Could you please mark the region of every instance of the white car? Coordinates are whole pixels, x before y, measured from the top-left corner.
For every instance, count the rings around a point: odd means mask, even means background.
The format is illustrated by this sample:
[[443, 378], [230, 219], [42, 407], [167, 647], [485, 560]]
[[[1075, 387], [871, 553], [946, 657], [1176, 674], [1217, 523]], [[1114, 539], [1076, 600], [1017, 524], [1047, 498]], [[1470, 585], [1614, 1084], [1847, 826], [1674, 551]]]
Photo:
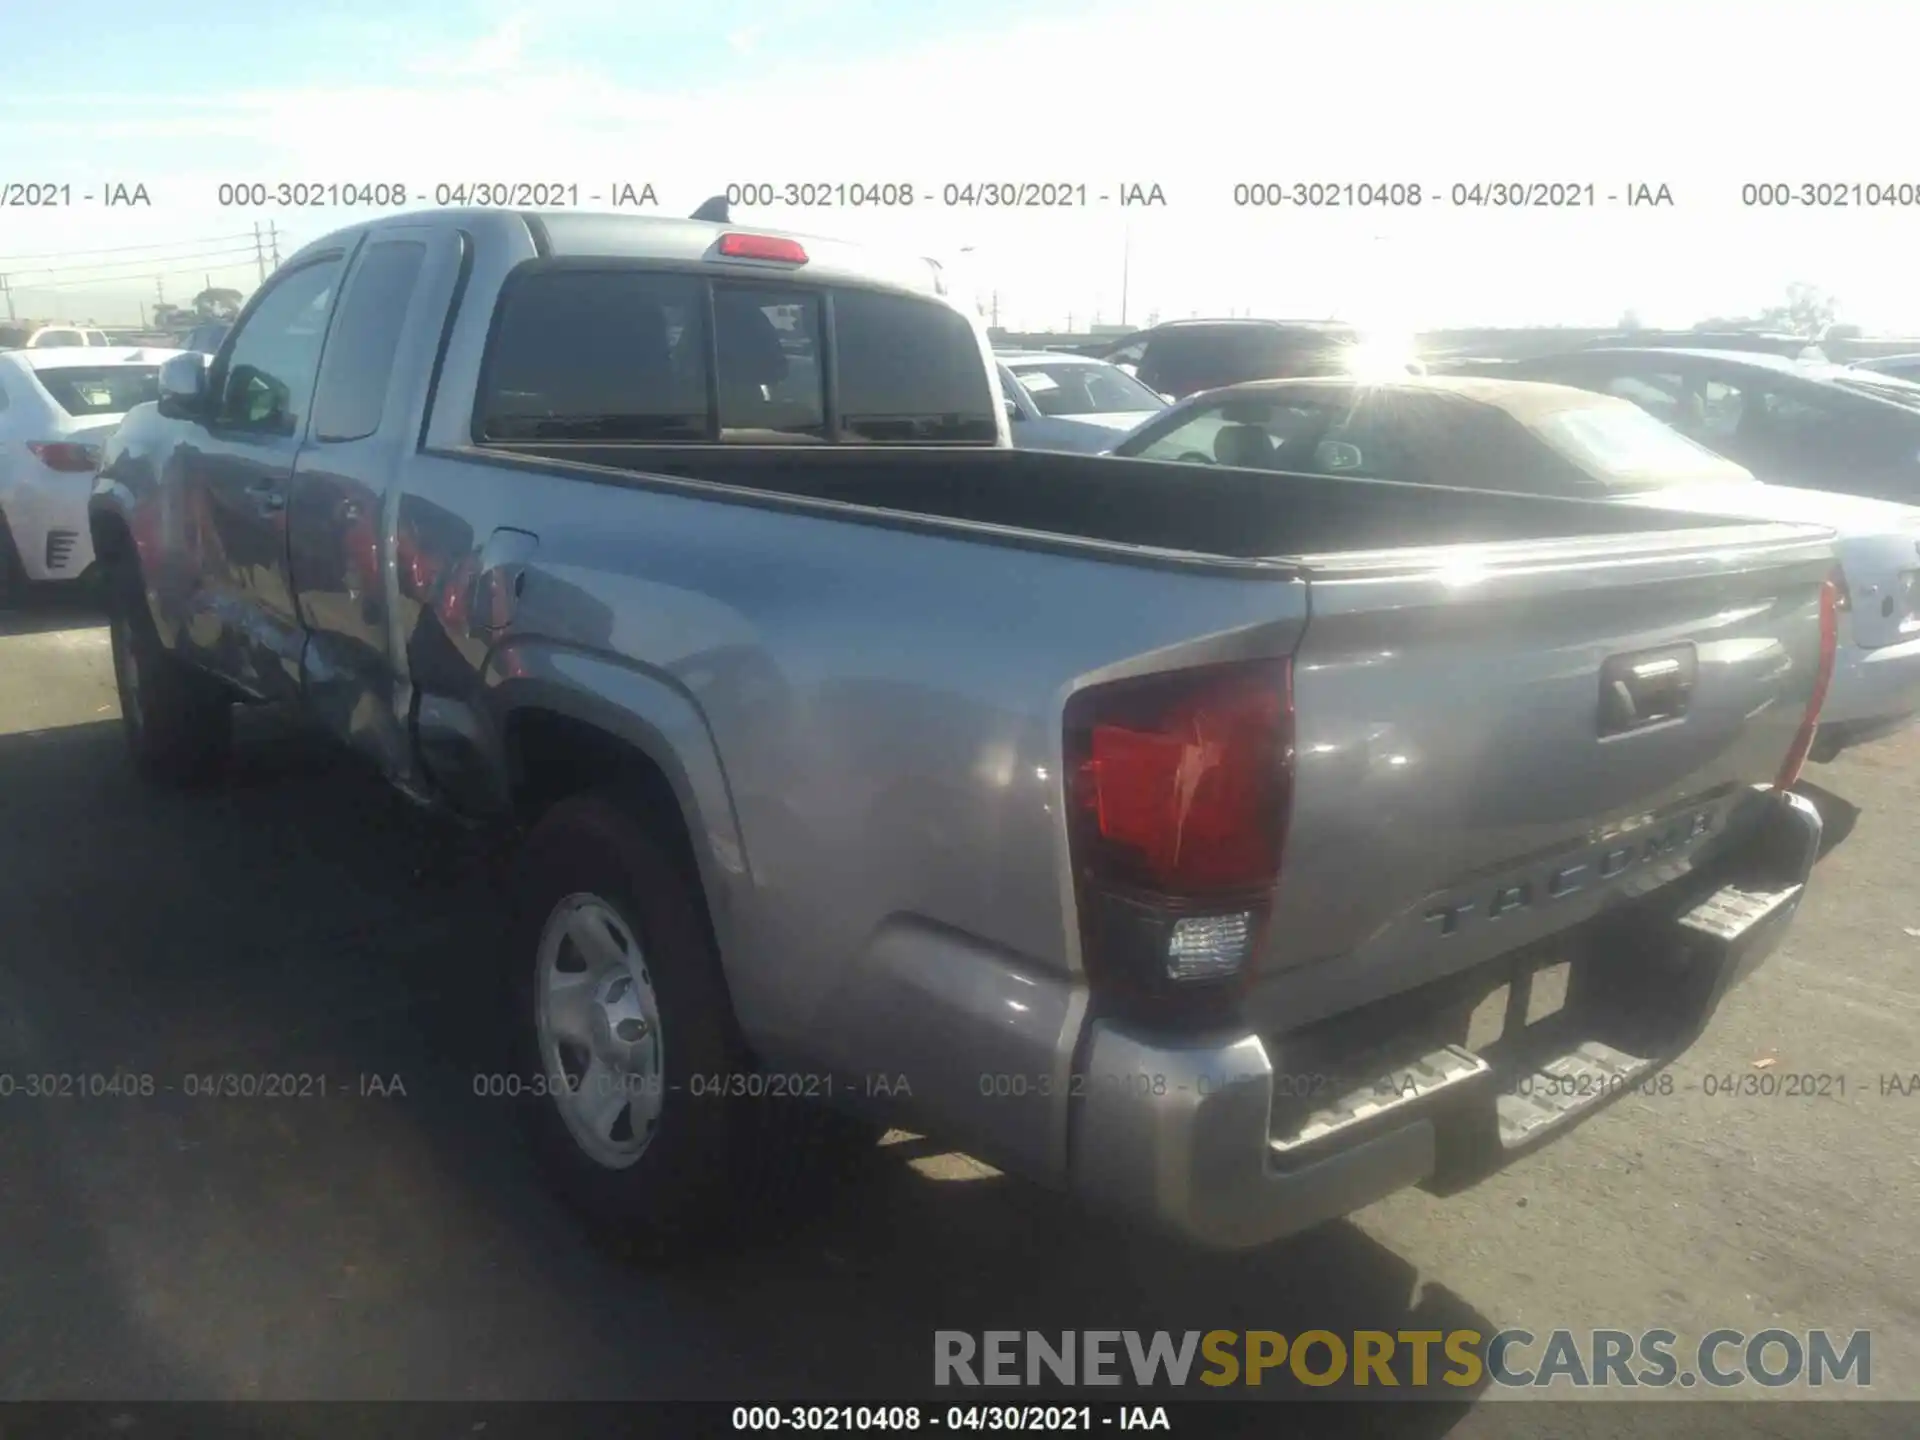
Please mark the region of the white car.
[[17, 325], [0, 326], [0, 350], [15, 348], [32, 349], [82, 347], [110, 347], [111, 343], [105, 332], [97, 329], [63, 324], [50, 324], [31, 328]]
[[1920, 509], [1897, 502], [1761, 483], [1747, 470], [1679, 434], [1630, 401], [1557, 385], [1492, 377], [1404, 377], [1379, 383], [1330, 378], [1255, 382], [1192, 395], [1120, 441], [1109, 453], [1147, 459], [1600, 499], [1663, 510], [1823, 525], [1832, 529], [1844, 584], [1841, 641], [1811, 758], [1818, 761], [1903, 728], [1920, 715]]
[[25, 582], [69, 581], [83, 576], [94, 561], [86, 510], [102, 443], [132, 407], [156, 399], [159, 365], [179, 351], [88, 347], [38, 347], [0, 353], [0, 599], [8, 598]]
[[1116, 366], [1105, 361], [1070, 354], [1042, 351], [1001, 353], [997, 357], [1014, 447], [1019, 448], [1090, 453], [1099, 452], [1164, 408], [1169, 401]]

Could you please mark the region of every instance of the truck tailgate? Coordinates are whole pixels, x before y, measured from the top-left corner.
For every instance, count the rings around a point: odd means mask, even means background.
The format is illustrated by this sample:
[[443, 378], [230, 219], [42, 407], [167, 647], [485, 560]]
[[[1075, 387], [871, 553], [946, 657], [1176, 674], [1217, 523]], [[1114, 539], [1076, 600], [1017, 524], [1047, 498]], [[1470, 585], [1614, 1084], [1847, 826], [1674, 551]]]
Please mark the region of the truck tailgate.
[[1774, 780], [1804, 720], [1820, 654], [1820, 587], [1835, 565], [1829, 533], [1791, 525], [1742, 525], [1704, 535], [1699, 530], [1573, 541], [1307, 557], [1310, 617], [1295, 660], [1296, 772], [1287, 849], [1250, 1018], [1284, 1028], [1412, 987], [1555, 934], [1617, 901], [1679, 878], [1737, 830], [1751, 788]]

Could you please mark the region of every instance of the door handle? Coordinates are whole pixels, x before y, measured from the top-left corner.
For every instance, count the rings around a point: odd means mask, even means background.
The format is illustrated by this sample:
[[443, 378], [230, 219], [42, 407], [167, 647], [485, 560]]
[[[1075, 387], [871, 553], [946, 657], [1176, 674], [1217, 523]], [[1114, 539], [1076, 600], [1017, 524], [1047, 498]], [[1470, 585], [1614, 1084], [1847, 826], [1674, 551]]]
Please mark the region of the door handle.
[[284, 490], [275, 481], [264, 480], [254, 482], [247, 487], [247, 493], [262, 513], [276, 513], [284, 510], [287, 502]]

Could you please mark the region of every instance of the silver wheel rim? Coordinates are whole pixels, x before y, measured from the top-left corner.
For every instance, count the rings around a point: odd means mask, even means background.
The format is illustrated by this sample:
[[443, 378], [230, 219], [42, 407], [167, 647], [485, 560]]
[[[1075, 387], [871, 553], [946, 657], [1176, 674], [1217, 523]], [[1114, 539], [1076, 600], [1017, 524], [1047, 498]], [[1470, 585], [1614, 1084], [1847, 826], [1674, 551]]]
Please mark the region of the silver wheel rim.
[[138, 660], [134, 652], [134, 643], [128, 624], [124, 619], [116, 619], [113, 628], [113, 651], [123, 699], [122, 707], [125, 720], [137, 733], [143, 726], [141, 679]]
[[630, 927], [611, 904], [593, 894], [577, 893], [558, 902], [542, 929], [536, 961], [536, 1028], [545, 1072], [542, 1081], [577, 1144], [596, 1164], [622, 1170], [638, 1161], [655, 1135], [664, 1100], [664, 1052], [658, 1003], [644, 953]]

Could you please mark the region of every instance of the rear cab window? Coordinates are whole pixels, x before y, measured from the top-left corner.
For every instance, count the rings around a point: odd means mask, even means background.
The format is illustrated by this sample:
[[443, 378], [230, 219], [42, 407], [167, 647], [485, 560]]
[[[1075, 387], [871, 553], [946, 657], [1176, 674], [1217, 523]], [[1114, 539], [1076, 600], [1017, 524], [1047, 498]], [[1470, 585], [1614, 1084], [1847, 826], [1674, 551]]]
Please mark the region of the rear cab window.
[[621, 266], [542, 266], [535, 263], [510, 278], [497, 310], [483, 370], [473, 432], [481, 444], [551, 440], [588, 442], [800, 444], [997, 444], [1000, 420], [975, 331], [960, 313], [933, 299], [842, 285], [812, 285], [773, 276], [763, 281]]

